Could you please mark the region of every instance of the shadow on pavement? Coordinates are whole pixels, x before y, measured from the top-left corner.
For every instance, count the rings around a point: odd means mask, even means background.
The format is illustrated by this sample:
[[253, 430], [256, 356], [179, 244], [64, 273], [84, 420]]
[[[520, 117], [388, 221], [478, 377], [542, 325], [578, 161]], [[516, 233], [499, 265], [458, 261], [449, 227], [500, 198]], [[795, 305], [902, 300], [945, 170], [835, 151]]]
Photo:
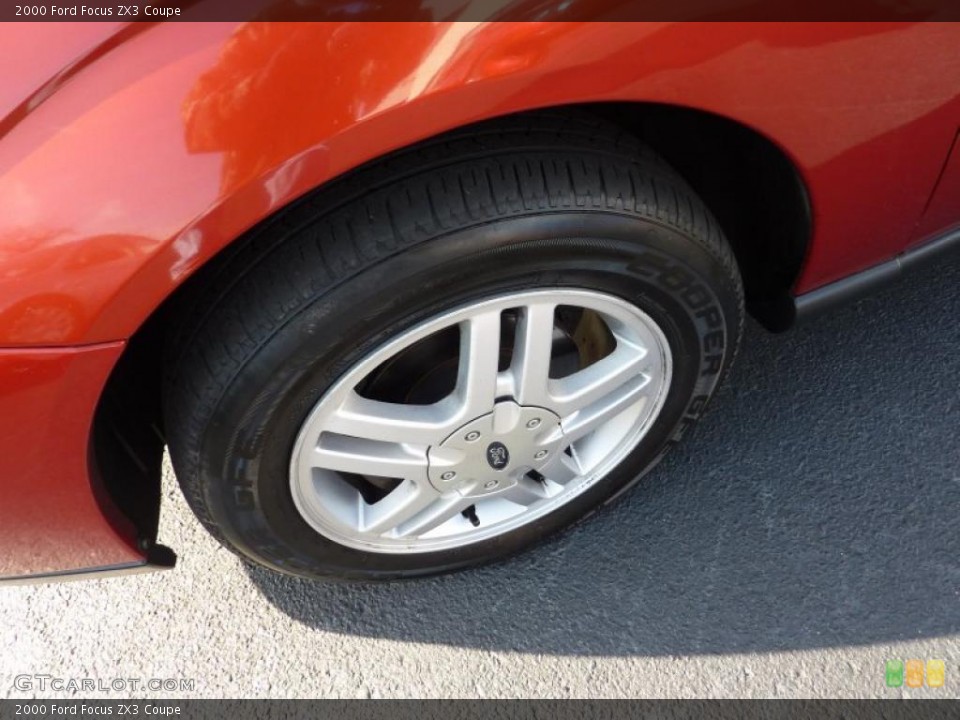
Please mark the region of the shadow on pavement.
[[416, 642], [563, 655], [657, 655], [785, 650], [912, 639], [960, 633], [960, 265], [952, 260], [877, 295], [782, 336], [771, 336], [751, 324], [736, 368], [699, 427], [627, 497], [564, 535], [506, 563], [436, 579], [378, 586], [330, 585], [280, 577], [252, 567], [247, 571], [264, 596], [296, 621], [327, 631]]

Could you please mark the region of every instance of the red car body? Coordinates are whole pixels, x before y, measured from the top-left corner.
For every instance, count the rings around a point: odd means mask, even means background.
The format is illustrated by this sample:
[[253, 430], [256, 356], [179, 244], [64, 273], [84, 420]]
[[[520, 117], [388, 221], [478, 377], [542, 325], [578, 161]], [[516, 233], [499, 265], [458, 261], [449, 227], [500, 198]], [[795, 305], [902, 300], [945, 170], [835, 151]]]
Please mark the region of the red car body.
[[433, 135], [480, 120], [543, 107], [589, 104], [674, 107], [725, 119], [776, 147], [794, 168], [806, 198], [810, 231], [790, 294], [798, 304], [862, 271], [895, 274], [904, 251], [947, 237], [960, 220], [960, 151], [955, 148], [960, 117], [960, 25], [917, 23], [497, 23], [130, 24], [106, 23], [0, 25], [0, 52], [6, 68], [0, 96], [0, 577], [145, 567], [153, 538], [144, 536], [102, 481], [103, 459], [93, 449], [92, 435], [98, 402], [129, 342], [182, 283], [253, 225], [305, 193], [370, 160]]

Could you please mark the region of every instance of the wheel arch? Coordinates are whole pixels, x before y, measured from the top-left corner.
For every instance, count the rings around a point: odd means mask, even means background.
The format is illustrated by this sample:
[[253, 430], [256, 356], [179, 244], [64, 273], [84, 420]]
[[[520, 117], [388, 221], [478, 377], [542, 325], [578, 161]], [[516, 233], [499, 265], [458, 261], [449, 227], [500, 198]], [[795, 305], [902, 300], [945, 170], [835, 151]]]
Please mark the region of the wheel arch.
[[[747, 288], [748, 309], [770, 329], [783, 330], [793, 321], [791, 290], [802, 265], [810, 235], [810, 212], [805, 188], [793, 163], [773, 142], [743, 125], [711, 113], [660, 103], [614, 103], [569, 104], [548, 109], [552, 113], [596, 113], [641, 137], [679, 171], [713, 211], [732, 244]], [[109, 379], [94, 418], [94, 452], [107, 492], [120, 509], [149, 537], [156, 532], [160, 495], [160, 454], [164, 440], [159, 399], [165, 336], [170, 318], [196, 287], [209, 281], [228, 260], [242, 237], [218, 251], [172, 291], [130, 337], [126, 348]], [[757, 209], [759, 191], [761, 208], [769, 206], [756, 222], [743, 224], [739, 219]], [[310, 197], [326, 192], [338, 182], [336, 178], [301, 197]], [[778, 232], [786, 217], [797, 224], [790, 232]], [[768, 182], [758, 182], [753, 175], [761, 172]], [[484, 121], [477, 126], [495, 123], [503, 117]], [[384, 161], [382, 157], [358, 168]]]

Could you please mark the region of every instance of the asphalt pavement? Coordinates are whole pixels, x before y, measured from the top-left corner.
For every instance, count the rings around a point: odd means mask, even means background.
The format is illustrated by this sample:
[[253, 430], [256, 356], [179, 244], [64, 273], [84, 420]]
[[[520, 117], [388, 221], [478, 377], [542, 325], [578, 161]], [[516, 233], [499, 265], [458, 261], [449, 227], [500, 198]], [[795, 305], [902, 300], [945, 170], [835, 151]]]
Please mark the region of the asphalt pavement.
[[[775, 337], [750, 324], [738, 364], [698, 428], [627, 497], [563, 535], [505, 563], [441, 578], [380, 586], [322, 584], [275, 576], [246, 566], [207, 536], [183, 502], [167, 466], [160, 538], [181, 556], [175, 571], [89, 582], [0, 588], [0, 696], [287, 697], [960, 697], [960, 262], [952, 259], [805, 327]], [[947, 680], [944, 688], [886, 688], [886, 659], [944, 659]], [[66, 681], [89, 678], [107, 686], [117, 679], [187, 679], [185, 691], [40, 691], [41, 675]], [[17, 675], [32, 678], [33, 690], [17, 690]]]

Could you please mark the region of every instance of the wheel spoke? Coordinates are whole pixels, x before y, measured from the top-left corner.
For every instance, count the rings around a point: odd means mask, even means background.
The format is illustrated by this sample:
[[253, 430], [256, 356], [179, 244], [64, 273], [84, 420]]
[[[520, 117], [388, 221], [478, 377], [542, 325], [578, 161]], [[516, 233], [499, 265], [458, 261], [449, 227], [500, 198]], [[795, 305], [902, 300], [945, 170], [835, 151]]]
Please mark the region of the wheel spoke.
[[631, 406], [642, 399], [646, 390], [652, 381], [649, 375], [641, 374], [633, 377], [610, 393], [596, 401], [592, 404], [573, 413], [562, 420], [564, 439], [568, 442], [573, 442], [587, 435]]
[[622, 389], [640, 376], [647, 350], [634, 345], [620, 342], [612, 354], [565, 378], [551, 381], [552, 409], [563, 417], [588, 407], [597, 401]]
[[421, 480], [426, 481], [428, 463], [426, 451], [415, 446], [374, 441], [329, 433], [323, 433], [310, 461], [314, 467], [343, 472], [382, 477]]
[[353, 391], [336, 412], [332, 413], [324, 429], [342, 435], [384, 442], [417, 444], [426, 446], [441, 440], [456, 427], [457, 419], [455, 403], [447, 399], [431, 405], [418, 406], [369, 400]]
[[564, 485], [582, 474], [581, 468], [576, 458], [569, 455], [561, 451], [548, 463], [540, 470], [541, 475], [549, 481], [560, 485]]
[[543, 485], [536, 481], [527, 477], [521, 477], [517, 483], [503, 492], [498, 496], [516, 504], [524, 506], [530, 506], [549, 497]]
[[407, 480], [374, 505], [360, 504], [359, 530], [365, 532], [383, 535], [397, 528], [441, 500], [439, 495], [426, 481], [414, 482]]
[[514, 396], [519, 404], [545, 406], [548, 402], [547, 392], [552, 351], [554, 327], [555, 304], [551, 303], [529, 304], [522, 309], [517, 327], [514, 355], [511, 371], [514, 378]]
[[500, 353], [500, 335], [501, 315], [500, 311], [489, 311], [472, 317], [461, 323], [461, 333], [460, 356], [457, 383], [455, 394], [459, 400], [463, 418], [490, 412], [496, 399], [498, 369]]
[[425, 534], [460, 514], [471, 505], [475, 503], [475, 499], [454, 494], [436, 497], [435, 501], [423, 508], [417, 513], [411, 516], [396, 527], [396, 537], [413, 537]]

